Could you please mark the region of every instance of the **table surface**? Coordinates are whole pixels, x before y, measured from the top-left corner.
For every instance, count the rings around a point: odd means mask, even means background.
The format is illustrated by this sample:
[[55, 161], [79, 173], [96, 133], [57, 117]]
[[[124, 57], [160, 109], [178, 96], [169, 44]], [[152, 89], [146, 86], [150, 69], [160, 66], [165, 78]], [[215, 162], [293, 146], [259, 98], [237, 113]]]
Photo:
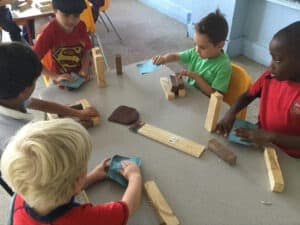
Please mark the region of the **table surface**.
[[[93, 144], [93, 151], [89, 166], [90, 170], [105, 157], [110, 157], [116, 154], [141, 157], [142, 161], [142, 172], [144, 181], [154, 180], [181, 223], [185, 225], [224, 225], [293, 224], [300, 224], [300, 181], [299, 176], [300, 162], [279, 151], [278, 155], [285, 182], [285, 189], [283, 193], [274, 193], [270, 191], [269, 182], [263, 152], [251, 147], [245, 147], [227, 142], [224, 138], [210, 133], [205, 130], [204, 125], [209, 99], [193, 87], [186, 86], [187, 96], [170, 101], [166, 100], [159, 81], [161, 76], [169, 76], [172, 72], [169, 68], [162, 66], [156, 71], [148, 75], [140, 75], [136, 68], [136, 63], [123, 67], [124, 74], [118, 77], [113, 70], [106, 75], [107, 83], [107, 88], [97, 88], [96, 79], [84, 85], [80, 90], [72, 91], [61, 90], [54, 86], [47, 87], [41, 94], [41, 98], [67, 104], [72, 103], [80, 99], [85, 98], [98, 109], [101, 115], [101, 125], [89, 130]], [[127, 126], [109, 122], [106, 118], [120, 105], [125, 105], [136, 108], [140, 114], [140, 119], [148, 123], [187, 138], [204, 145], [213, 137], [228, 146], [237, 156], [237, 164], [233, 167], [219, 159], [215, 154], [207, 150], [198, 159], [128, 130]], [[119, 200], [124, 192], [124, 188], [110, 180], [105, 180], [90, 187], [87, 192], [92, 203], [101, 203], [114, 200]], [[144, 192], [141, 206], [134, 216], [129, 220], [129, 225], [150, 225], [159, 224], [159, 218]], [[270, 202], [272, 205], [263, 205], [261, 201]], [[223, 107], [221, 114], [225, 112], [225, 107]]]

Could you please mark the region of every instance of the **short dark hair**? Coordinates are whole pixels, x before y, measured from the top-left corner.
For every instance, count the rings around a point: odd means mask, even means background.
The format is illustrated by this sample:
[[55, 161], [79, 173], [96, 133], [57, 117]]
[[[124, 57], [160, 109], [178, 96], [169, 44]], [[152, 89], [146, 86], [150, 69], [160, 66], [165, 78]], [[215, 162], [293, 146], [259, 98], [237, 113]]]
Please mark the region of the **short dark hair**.
[[86, 4], [85, 0], [52, 0], [52, 4], [54, 9], [57, 9], [64, 13], [69, 14], [79, 14], [86, 8]]
[[198, 33], [207, 35], [207, 36], [211, 42], [215, 45], [221, 42], [221, 41], [225, 41], [228, 33], [228, 24], [224, 16], [220, 11], [218, 8], [215, 12], [211, 13], [209, 13], [206, 17], [202, 18], [199, 22], [195, 24], [195, 29]]
[[300, 59], [300, 21], [297, 21], [280, 30], [274, 35], [273, 39], [278, 39], [281, 41], [281, 45], [284, 45], [284, 47], [290, 55], [299, 59]]
[[42, 69], [42, 65], [38, 57], [32, 50], [29, 46], [16, 42], [0, 44], [0, 99], [9, 99], [17, 97], [26, 87], [32, 86], [41, 73]]

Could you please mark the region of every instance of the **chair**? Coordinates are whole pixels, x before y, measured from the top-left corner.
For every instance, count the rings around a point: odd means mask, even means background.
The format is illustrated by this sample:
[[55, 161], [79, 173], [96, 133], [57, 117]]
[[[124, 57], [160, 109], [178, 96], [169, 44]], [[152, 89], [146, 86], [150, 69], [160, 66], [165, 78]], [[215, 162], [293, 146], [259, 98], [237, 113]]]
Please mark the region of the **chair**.
[[117, 30], [113, 24], [110, 18], [106, 12], [110, 5], [110, 0], [104, 0], [104, 5], [99, 8], [99, 17], [106, 28], [109, 33], [109, 29], [102, 16], [101, 17], [101, 13], [103, 13], [110, 24], [115, 33], [120, 41], [121, 43], [122, 39]]
[[12, 190], [6, 183], [2, 178], [1, 175], [1, 170], [0, 172], [0, 187], [1, 185], [3, 189], [11, 196], [12, 196], [14, 192]]
[[[231, 106], [237, 98], [248, 90], [251, 84], [251, 78], [247, 71], [243, 68], [242, 67], [232, 63], [232, 71], [230, 83], [228, 89], [228, 90], [225, 94], [223, 99], [227, 104]], [[245, 108], [239, 112], [236, 116], [237, 118], [244, 119], [246, 118], [247, 108]]]

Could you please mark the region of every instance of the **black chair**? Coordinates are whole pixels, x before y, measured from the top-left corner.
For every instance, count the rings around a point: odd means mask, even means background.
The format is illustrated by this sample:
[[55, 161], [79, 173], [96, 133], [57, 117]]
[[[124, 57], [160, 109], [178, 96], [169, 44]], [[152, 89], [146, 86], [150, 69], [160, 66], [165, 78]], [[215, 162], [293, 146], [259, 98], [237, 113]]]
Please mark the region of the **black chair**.
[[12, 190], [2, 178], [1, 175], [1, 170], [0, 172], [0, 184], [3, 189], [11, 196], [15, 193], [12, 191]]

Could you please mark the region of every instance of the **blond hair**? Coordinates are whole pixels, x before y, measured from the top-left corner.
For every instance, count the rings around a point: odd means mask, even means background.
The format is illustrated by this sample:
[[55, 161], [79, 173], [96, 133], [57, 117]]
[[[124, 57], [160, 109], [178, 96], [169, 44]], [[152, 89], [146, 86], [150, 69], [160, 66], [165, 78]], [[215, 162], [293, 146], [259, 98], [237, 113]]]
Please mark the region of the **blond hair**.
[[55, 207], [69, 200], [74, 193], [76, 180], [87, 170], [87, 164], [91, 151], [91, 143], [89, 135], [85, 129], [78, 123], [71, 119], [57, 119], [55, 120], [34, 122], [23, 127], [10, 142], [4, 151], [1, 160], [1, 166], [2, 176], [13, 189], [17, 193], [21, 195], [30, 207], [36, 207], [41, 205], [51, 207]]

